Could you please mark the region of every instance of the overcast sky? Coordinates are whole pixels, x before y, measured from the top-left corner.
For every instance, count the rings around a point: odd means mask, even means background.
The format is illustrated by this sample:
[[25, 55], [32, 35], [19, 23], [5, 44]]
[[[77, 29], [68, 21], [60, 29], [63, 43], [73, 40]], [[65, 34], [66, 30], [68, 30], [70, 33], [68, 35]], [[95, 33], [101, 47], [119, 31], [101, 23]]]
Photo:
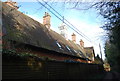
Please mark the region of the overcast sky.
[[[66, 19], [71, 23], [83, 33], [92, 40], [89, 41], [79, 35], [74, 31], [68, 27], [66, 26], [67, 27], [67, 31], [68, 39], [72, 40], [71, 39], [71, 34], [74, 33], [76, 34], [77, 38], [77, 43], [79, 44], [80, 39], [83, 39], [85, 44], [85, 47], [88, 47], [93, 46], [95, 50], [95, 55], [100, 54], [99, 46], [99, 42], [101, 44], [102, 48], [102, 52], [104, 55], [104, 40], [105, 40], [103, 36], [105, 35], [105, 31], [101, 28], [100, 28], [103, 24], [103, 18], [99, 15], [95, 9], [84, 10], [72, 9], [71, 9], [73, 5], [67, 4], [68, 5], [64, 5], [62, 2], [52, 3], [52, 5], [49, 1], [49, 5], [50, 5], [57, 11]], [[59, 29], [58, 28], [62, 23], [62, 21], [61, 21], [56, 17], [48, 10], [42, 6], [41, 8], [41, 5], [39, 3], [35, 2], [18, 2], [19, 7], [20, 5], [19, 11], [20, 11], [33, 18], [41, 23], [43, 22], [43, 17], [45, 12], [48, 12], [51, 16], [51, 29], [59, 33]], [[86, 2], [88, 3], [80, 4], [80, 5], [79, 9], [80, 8], [84, 9], [84, 8], [88, 7], [88, 6], [90, 2]], [[7, 0], [3, 0], [1, 1], [5, 1]], [[105, 58], [104, 56], [103, 54], [103, 58]], [[94, 42], [89, 42], [92, 41]]]

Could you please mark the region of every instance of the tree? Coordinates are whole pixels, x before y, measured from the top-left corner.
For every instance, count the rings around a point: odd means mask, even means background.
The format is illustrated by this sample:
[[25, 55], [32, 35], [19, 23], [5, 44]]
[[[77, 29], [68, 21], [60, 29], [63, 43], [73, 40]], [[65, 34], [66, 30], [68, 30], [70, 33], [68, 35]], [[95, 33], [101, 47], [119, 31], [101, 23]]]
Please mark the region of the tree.
[[[97, 2], [92, 4], [91, 6], [84, 10], [91, 9], [89, 8], [94, 7], [99, 11], [100, 15], [102, 15], [103, 16], [105, 20], [104, 22], [105, 22], [103, 26], [102, 27], [103, 29], [109, 32], [108, 34], [108, 38], [109, 42], [106, 42], [105, 49], [105, 53], [108, 60], [108, 61], [111, 65], [114, 70], [120, 71], [119, 69], [120, 67], [120, 61], [119, 63], [120, 55], [120, 36], [119, 38], [120, 34], [120, 1], [116, 1], [112, 2], [109, 0], [103, 1], [105, 0], [101, 0], [101, 2]], [[74, 4], [72, 4], [76, 6], [73, 8], [76, 8], [80, 10], [82, 9], [78, 8], [80, 4], [79, 3], [81, 2], [77, 2]]]
[[[92, 8], [90, 7], [94, 7], [99, 11], [100, 15], [102, 15], [103, 16], [105, 20], [104, 22], [105, 22], [103, 26], [102, 27], [103, 29], [109, 32], [108, 35], [109, 42], [106, 42], [105, 49], [105, 53], [109, 63], [110, 63], [113, 69], [119, 71], [120, 65], [119, 58], [120, 60], [120, 36], [119, 38], [120, 34], [120, 1], [116, 1], [112, 2], [110, 0], [106, 0], [106, 1], [101, 0], [101, 2], [97, 2], [92, 5], [88, 8], [86, 9]], [[78, 3], [80, 2], [76, 2], [75, 5], [75, 7], [73, 7], [78, 9], [79, 5]], [[81, 10], [80, 7], [79, 10]]]
[[104, 26], [101, 27], [109, 32], [108, 34], [109, 42], [106, 42], [105, 49], [105, 53], [109, 63], [112, 65], [113, 69], [117, 70], [118, 71], [120, 67], [119, 58], [120, 60], [120, 36], [119, 38], [120, 34], [120, 2], [99, 2], [101, 3], [97, 4], [96, 8], [99, 9], [101, 15], [105, 18], [105, 22]]

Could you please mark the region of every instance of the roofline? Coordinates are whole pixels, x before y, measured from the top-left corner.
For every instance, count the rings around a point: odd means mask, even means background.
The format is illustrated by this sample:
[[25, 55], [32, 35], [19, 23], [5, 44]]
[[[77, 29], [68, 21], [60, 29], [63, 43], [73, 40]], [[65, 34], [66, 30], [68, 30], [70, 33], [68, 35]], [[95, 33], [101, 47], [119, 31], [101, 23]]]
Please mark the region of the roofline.
[[[88, 60], [91, 61], [91, 60], [87, 58], [83, 58], [71, 55], [70, 55], [66, 53], [56, 52], [56, 51], [43, 48], [36, 46], [25, 43], [20, 42], [18, 42], [22, 44], [26, 46], [25, 47], [36, 50], [37, 51], [41, 51], [46, 53], [50, 53], [54, 54], [55, 52], [56, 55], [60, 55], [61, 56], [62, 55], [66, 57], [68, 56], [71, 57], [80, 59], [84, 60]], [[19, 41], [17, 41], [9, 40], [13, 42], [17, 42]]]

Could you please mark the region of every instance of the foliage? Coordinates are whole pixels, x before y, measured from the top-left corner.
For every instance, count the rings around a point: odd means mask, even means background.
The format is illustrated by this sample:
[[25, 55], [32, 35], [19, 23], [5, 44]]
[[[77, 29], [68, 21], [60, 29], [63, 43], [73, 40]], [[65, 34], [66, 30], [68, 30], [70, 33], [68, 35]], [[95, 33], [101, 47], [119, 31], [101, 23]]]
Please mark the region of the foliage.
[[14, 49], [3, 49], [3, 55], [6, 54], [12, 56], [27, 57], [32, 56], [36, 56], [36, 55], [28, 53], [23, 53], [25, 52], [20, 53], [16, 53], [18, 52]]
[[98, 54], [95, 58], [94, 62], [92, 63], [99, 64], [103, 64], [103, 62], [101, 58], [100, 58]]
[[[25, 52], [18, 53], [15, 49], [3, 49], [3, 55], [2, 55], [4, 59], [7, 59], [4, 61], [12, 61], [15, 63], [17, 62], [18, 60], [20, 63], [25, 64], [25, 65], [33, 70], [39, 70], [42, 66], [41, 62], [38, 61], [43, 60], [41, 58], [33, 54]], [[15, 59], [16, 61], [16, 62], [15, 62], [14, 62]], [[18, 64], [19, 64], [19, 63], [18, 62]]]
[[[101, 27], [109, 32], [108, 35], [109, 40], [106, 42], [105, 49], [105, 53], [108, 60], [108, 61], [111, 65], [114, 70], [120, 70], [118, 69], [120, 66], [118, 65], [120, 65], [119, 61], [120, 57], [120, 36], [119, 38], [120, 32], [120, 2], [99, 2], [96, 7], [100, 12], [101, 15], [105, 18], [105, 22], [104, 26]], [[115, 67], [117, 66], [117, 68], [113, 68]]]
[[108, 62], [108, 64], [109, 62], [113, 70], [119, 71], [119, 66], [120, 68], [119, 64], [119, 60], [120, 56], [118, 52], [117, 54], [117, 49], [114, 44], [106, 43], [105, 46], [105, 52]]
[[[41, 57], [35, 54], [31, 53], [27, 48], [26, 51], [21, 51], [20, 52], [17, 50], [13, 48], [13, 49], [5, 49], [5, 48], [3, 49], [3, 56], [6, 56], [10, 58], [13, 57], [21, 58], [26, 60], [28, 59], [29, 60], [29, 57], [31, 57], [31, 58], [35, 58], [40, 60], [45, 60], [46, 61], [54, 60], [55, 61], [55, 59], [52, 59], [53, 58], [47, 57], [47, 56], [43, 56]], [[25, 50], [25, 49], [24, 49]]]
[[[108, 41], [110, 42], [106, 42], [105, 49], [105, 53], [108, 60], [108, 61], [111, 65], [114, 70], [119, 70], [118, 68], [120, 68], [120, 61], [119, 63], [120, 55], [120, 36], [119, 38], [120, 34], [120, 1], [115, 1], [113, 2], [109, 0], [104, 1], [104, 0], [99, 1], [101, 2], [95, 2], [97, 3], [92, 2], [95, 3], [90, 7], [84, 10], [87, 10], [91, 8], [91, 7], [95, 7], [98, 11], [100, 14], [101, 15], [104, 17], [104, 25], [101, 27], [108, 32], [109, 32], [108, 35]], [[81, 3], [79, 1], [75, 4], [76, 6], [74, 7], [75, 9], [77, 5], [78, 6], [78, 8], [80, 4], [77, 3]], [[116, 67], [117, 67], [117, 68], [113, 68]]]

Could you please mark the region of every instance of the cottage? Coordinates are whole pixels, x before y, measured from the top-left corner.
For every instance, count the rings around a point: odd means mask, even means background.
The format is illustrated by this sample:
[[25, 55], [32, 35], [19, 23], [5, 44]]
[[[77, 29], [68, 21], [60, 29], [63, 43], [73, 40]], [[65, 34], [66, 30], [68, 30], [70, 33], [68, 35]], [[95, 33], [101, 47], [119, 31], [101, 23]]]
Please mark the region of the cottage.
[[91, 60], [94, 61], [95, 54], [94, 49], [93, 47], [84, 47], [87, 57]]
[[[86, 53], [86, 47], [84, 50], [84, 42], [82, 41], [80, 41], [80, 45], [75, 43], [76, 41], [76, 36], [73, 32], [72, 39], [73, 40], [67, 40], [62, 36], [49, 28], [51, 27], [50, 23], [50, 19], [51, 17], [49, 13], [45, 12], [45, 16], [43, 16], [43, 24], [40, 23], [31, 18], [24, 14], [22, 14], [16, 9], [17, 10], [12, 10], [13, 7], [9, 6], [11, 5], [6, 5], [6, 3], [3, 3], [2, 9], [3, 8], [2, 14], [3, 24], [3, 32], [4, 34], [3, 39], [4, 43], [3, 44], [3, 48], [11, 49], [15, 49], [19, 52], [25, 52], [34, 54], [38, 56], [39, 57], [44, 57], [60, 61], [64, 61], [68, 60], [75, 61], [79, 62], [88, 63], [92, 62], [93, 59], [91, 59], [95, 57], [94, 56], [93, 52], [89, 54]], [[93, 47], [92, 50], [93, 51], [94, 51]], [[92, 54], [92, 58], [91, 56]]]

